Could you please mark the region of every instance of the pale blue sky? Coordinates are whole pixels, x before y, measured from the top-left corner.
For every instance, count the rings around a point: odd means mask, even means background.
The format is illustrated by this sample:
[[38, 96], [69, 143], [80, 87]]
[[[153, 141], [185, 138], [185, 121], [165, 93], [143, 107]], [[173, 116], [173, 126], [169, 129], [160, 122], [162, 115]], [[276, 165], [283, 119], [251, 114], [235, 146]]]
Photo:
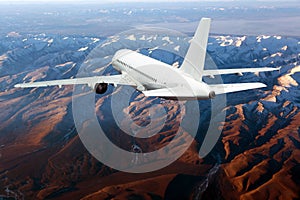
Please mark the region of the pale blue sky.
[[20, 3], [29, 2], [69, 2], [74, 2], [72, 3], [79, 2], [92, 2], [105, 3], [124, 2], [188, 2], [186, 1], [193, 2], [200, 2], [207, 1], [205, 2], [222, 1], [233, 1], [231, 2], [238, 1], [246, 1], [250, 2], [261, 1], [270, 1], [275, 2], [273, 1], [291, 2], [296, 2], [299, 0], [103, 0], [99, 1], [95, 0], [0, 0], [0, 2], [7, 2], [5, 3], [14, 2], [22, 2]]
[[[0, 0], [2, 2], [11, 2], [15, 1], [22, 2], [42, 2], [46, 1], [51, 2], [55, 1], [58, 2], [66, 2], [64, 1], [74, 2], [87, 1], [85, 0]], [[160, 2], [165, 1], [163, 2], [168, 2], [181, 1], [179, 0], [102, 0], [99, 2], [131, 2], [129, 1], [137, 2], [141, 1], [150, 2]], [[199, 1], [199, 2], [202, 0], [187, 0], [190, 1]], [[89, 1], [93, 1], [98, 2], [100, 1], [92, 0], [86, 0]], [[209, 0], [212, 1], [217, 1], [215, 0]], [[232, 0], [228, 0], [226, 1], [230, 1]], [[180, 0], [183, 1], [185, 0]]]
[[300, 3], [300, 0], [0, 0], [0, 3], [8, 4], [13, 3], [11, 4], [15, 4], [40, 3], [71, 3], [73, 4], [90, 3], [104, 4], [111, 3], [116, 3], [135, 2], [147, 2], [151, 3], [168, 2], [246, 2], [250, 4], [256, 4], [256, 2], [281, 2], [288, 3], [286, 2], [291, 2], [295, 3], [296, 2]]

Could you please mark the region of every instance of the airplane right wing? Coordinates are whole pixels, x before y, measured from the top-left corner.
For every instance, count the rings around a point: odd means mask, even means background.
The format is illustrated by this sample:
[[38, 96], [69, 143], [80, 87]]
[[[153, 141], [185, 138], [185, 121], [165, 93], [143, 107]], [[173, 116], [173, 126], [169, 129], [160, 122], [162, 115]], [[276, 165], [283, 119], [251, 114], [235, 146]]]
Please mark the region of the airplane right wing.
[[252, 83], [241, 83], [227, 84], [223, 84], [209, 85], [210, 90], [215, 92], [216, 95], [221, 94], [229, 93], [234, 92], [242, 91], [252, 89], [254, 89], [266, 87], [266, 85], [262, 83], [256, 82]]
[[265, 67], [267, 68], [245, 68], [227, 69], [209, 70], [204, 70], [203, 72], [203, 76], [213, 76], [217, 75], [232, 74], [240, 74], [250, 72], [260, 72], [273, 71], [280, 70], [280, 67], [276, 68], [271, 68]]
[[123, 85], [136, 86], [136, 85], [132, 80], [127, 77], [123, 75], [114, 75], [112, 76], [101, 76], [87, 77], [81, 78], [67, 79], [59, 80], [45, 81], [37, 82], [25, 83], [17, 84], [13, 87], [20, 88], [43, 87], [53, 86], [57, 86], [61, 87], [63, 85], [72, 85], [85, 84], [92, 88], [98, 83], [104, 83], [118, 85]]

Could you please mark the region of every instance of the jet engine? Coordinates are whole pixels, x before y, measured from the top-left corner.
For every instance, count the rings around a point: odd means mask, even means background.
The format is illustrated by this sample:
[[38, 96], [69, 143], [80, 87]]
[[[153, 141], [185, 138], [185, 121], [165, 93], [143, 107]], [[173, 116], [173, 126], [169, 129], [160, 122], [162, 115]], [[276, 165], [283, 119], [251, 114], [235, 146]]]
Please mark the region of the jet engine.
[[106, 83], [97, 83], [95, 86], [94, 90], [96, 93], [97, 94], [103, 94], [107, 91], [108, 87], [108, 84]]
[[209, 94], [209, 98], [211, 99], [215, 98], [216, 94], [215, 91], [210, 91]]

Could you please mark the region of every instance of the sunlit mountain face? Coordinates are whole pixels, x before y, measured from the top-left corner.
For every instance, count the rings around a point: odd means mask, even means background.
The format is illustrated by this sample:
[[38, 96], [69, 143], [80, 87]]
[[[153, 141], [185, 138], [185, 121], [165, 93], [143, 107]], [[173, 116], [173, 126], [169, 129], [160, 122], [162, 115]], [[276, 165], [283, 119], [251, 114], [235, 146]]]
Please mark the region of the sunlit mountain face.
[[[219, 123], [223, 125], [222, 133], [217, 144], [207, 157], [201, 159], [198, 154], [208, 127], [207, 120], [211, 118], [210, 101], [199, 101], [199, 106], [202, 110], [198, 133], [189, 148], [176, 162], [165, 168], [150, 173], [134, 174], [117, 171], [99, 162], [86, 150], [79, 137], [73, 120], [72, 105], [73, 86], [59, 87], [19, 89], [12, 87], [17, 83], [71, 78], [75, 77], [82, 66], [89, 59], [89, 55], [95, 50], [106, 58], [104, 64], [98, 61], [88, 70], [91, 75], [104, 75], [117, 74], [109, 62], [114, 53], [113, 49], [128, 47], [177, 67], [184, 61], [181, 56], [187, 49], [190, 36], [167, 37], [154, 34], [145, 36], [132, 33], [119, 36], [109, 36], [120, 30], [108, 25], [109, 20], [117, 21], [128, 28], [120, 16], [125, 16], [133, 20], [138, 18], [130, 16], [143, 11], [108, 7], [88, 10], [83, 6], [80, 15], [86, 17], [70, 28], [56, 25], [74, 14], [74, 18], [69, 18], [72, 25], [79, 17], [73, 11], [67, 12], [57, 9], [43, 11], [43, 17], [51, 19], [55, 16], [57, 21], [52, 20], [45, 24], [45, 19], [39, 18], [38, 9], [35, 17], [28, 14], [29, 18], [18, 18], [8, 15], [0, 40], [0, 197], [8, 197], [15, 199], [205, 199], [298, 199], [300, 195], [300, 152], [299, 113], [300, 93], [298, 92], [300, 80], [300, 39], [295, 36], [285, 36], [281, 34], [256, 35], [211, 34], [208, 45], [206, 68], [210, 68], [212, 60], [218, 68], [281, 67], [280, 71], [264, 72], [258, 74], [246, 73], [242, 76], [234, 75], [225, 75], [221, 77], [224, 83], [247, 82], [262, 82], [268, 86], [264, 88], [229, 94], [226, 97], [226, 105], [219, 110], [227, 116]], [[135, 124], [145, 126], [151, 122], [149, 107], [156, 104], [162, 105], [168, 116], [165, 126], [159, 133], [147, 141], [132, 138], [120, 131], [110, 112], [112, 97], [128, 91], [127, 87], [116, 87], [110, 86], [104, 95], [97, 95], [95, 99], [95, 109], [99, 121], [109, 133], [108, 137], [117, 145], [129, 151], [137, 146], [144, 152], [149, 152], [163, 147], [173, 139], [180, 124], [181, 112], [184, 108], [176, 101], [157, 98], [147, 98], [139, 92], [132, 92], [130, 100], [124, 110], [128, 112]], [[185, 16], [190, 23], [199, 19], [199, 8], [195, 9], [190, 3], [182, 13], [175, 3], [170, 9], [151, 9], [147, 7], [147, 24], [159, 22], [150, 20], [159, 16], [169, 23], [184, 24], [183, 18], [170, 16]], [[277, 8], [264, 7], [257, 11], [240, 6], [240, 9], [232, 7], [228, 13], [266, 12], [266, 17]], [[207, 13], [217, 17], [230, 8], [217, 6], [207, 6]], [[174, 141], [178, 149], [184, 145], [188, 131], [183, 131], [182, 135]], [[91, 24], [86, 18], [97, 19], [97, 33], [88, 28]], [[214, 77], [205, 77], [204, 81], [210, 83], [214, 82]], [[298, 7], [287, 8], [292, 15]], [[132, 157], [133, 162], [138, 162], [141, 158]], [[83, 21], [87, 22], [86, 29], [82, 27]], [[35, 19], [37, 25], [30, 30]], [[151, 48], [147, 47], [146, 43], [152, 43]], [[285, 11], [281, 11], [277, 15], [284, 15]], [[169, 51], [163, 48], [169, 46]]]

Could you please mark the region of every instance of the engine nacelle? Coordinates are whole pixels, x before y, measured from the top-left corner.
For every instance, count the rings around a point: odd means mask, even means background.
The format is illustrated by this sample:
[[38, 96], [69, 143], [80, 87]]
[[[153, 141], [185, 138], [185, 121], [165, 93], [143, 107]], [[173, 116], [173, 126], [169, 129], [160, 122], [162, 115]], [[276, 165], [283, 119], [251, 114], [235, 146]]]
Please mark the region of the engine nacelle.
[[94, 90], [96, 93], [97, 94], [103, 94], [107, 91], [108, 87], [108, 84], [106, 83], [97, 83], [95, 86]]
[[216, 97], [216, 95], [215, 91], [210, 91], [209, 94], [209, 98], [212, 99]]

